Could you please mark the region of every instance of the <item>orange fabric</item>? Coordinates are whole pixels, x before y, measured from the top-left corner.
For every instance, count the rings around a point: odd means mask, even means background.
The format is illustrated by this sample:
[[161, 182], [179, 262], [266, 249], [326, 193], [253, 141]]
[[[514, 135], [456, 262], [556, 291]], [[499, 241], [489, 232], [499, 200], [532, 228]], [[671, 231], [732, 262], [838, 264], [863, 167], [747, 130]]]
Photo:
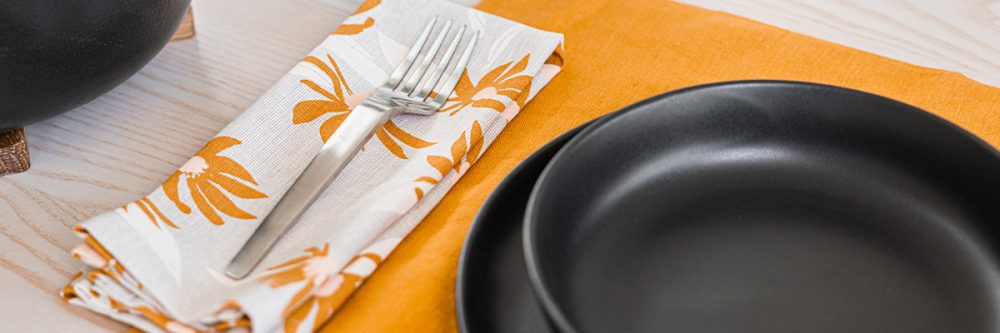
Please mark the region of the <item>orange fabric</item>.
[[470, 223], [483, 201], [503, 177], [520, 161], [549, 140], [579, 124], [655, 94], [696, 84], [741, 79], [780, 79], [818, 82], [853, 88], [901, 100], [937, 114], [969, 130], [994, 146], [1000, 146], [1000, 89], [975, 82], [957, 73], [919, 67], [787, 31], [724, 13], [663, 1], [633, 0], [487, 0], [477, 8], [536, 27], [565, 34], [565, 66], [562, 72], [522, 111], [481, 158], [441, 202], [357, 292], [323, 330], [329, 332], [422, 332], [455, 331], [454, 279], [461, 246]]

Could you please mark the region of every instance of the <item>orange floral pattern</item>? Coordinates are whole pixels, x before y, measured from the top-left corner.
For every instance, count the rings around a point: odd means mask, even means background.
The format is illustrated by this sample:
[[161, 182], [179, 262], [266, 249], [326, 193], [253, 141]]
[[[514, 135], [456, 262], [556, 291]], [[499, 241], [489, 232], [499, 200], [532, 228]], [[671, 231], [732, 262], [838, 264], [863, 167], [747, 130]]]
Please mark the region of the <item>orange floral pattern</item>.
[[[313, 248], [307, 249], [308, 255], [294, 259], [271, 269], [280, 271], [267, 276], [261, 280], [270, 282], [271, 288], [277, 288], [295, 282], [308, 281], [286, 306], [283, 314], [285, 318], [284, 332], [288, 333], [297, 332], [315, 307], [315, 314], [310, 331], [315, 331], [324, 323], [332, 317], [335, 312], [363, 282], [374, 268], [381, 264], [383, 259], [378, 253], [366, 252], [354, 257], [339, 274], [334, 275], [328, 269], [333, 266], [323, 261], [327, 254], [328, 244], [323, 249]], [[351, 269], [360, 266], [368, 266], [368, 269]], [[299, 306], [299, 301], [305, 301]]]
[[[297, 327], [304, 319], [314, 305], [318, 307], [314, 321], [312, 330], [315, 331], [324, 323], [332, 317], [334, 313], [364, 281], [368, 277], [351, 273], [343, 272], [334, 279], [330, 280], [327, 287], [315, 296], [315, 300], [299, 308], [286, 320], [286, 332], [294, 332], [287, 329], [288, 325], [293, 325]], [[368, 253], [354, 258], [348, 266], [355, 264], [360, 260], [369, 260], [377, 266], [383, 261], [375, 254]]]
[[[418, 183], [424, 183], [434, 185], [438, 184], [445, 175], [452, 170], [459, 172], [463, 170], [463, 157], [468, 166], [473, 164], [479, 157], [483, 147], [483, 134], [481, 126], [478, 121], [474, 121], [468, 135], [468, 142], [466, 131], [463, 131], [458, 139], [452, 144], [450, 157], [446, 156], [431, 155], [427, 157], [428, 164], [438, 171], [439, 176], [435, 177], [429, 176], [423, 176], [414, 180]], [[414, 190], [418, 200], [422, 198], [425, 193], [423, 189], [415, 186]]]
[[[360, 33], [374, 25], [375, 21], [372, 17], [367, 17], [363, 23], [359, 24], [351, 24], [345, 23], [340, 25], [332, 34], [335, 35], [354, 35]], [[368, 11], [377, 6], [381, 3], [381, 0], [367, 0], [351, 15], [353, 16]]]
[[336, 264], [330, 261], [329, 254], [329, 244], [324, 244], [323, 248], [311, 247], [305, 250], [306, 255], [294, 258], [286, 262], [268, 269], [268, 273], [259, 280], [268, 283], [271, 288], [280, 288], [293, 283], [307, 281], [292, 298], [283, 310], [282, 316], [286, 317], [317, 287], [325, 282], [336, 268]]
[[[346, 315], [351, 299], [403, 239], [481, 157], [484, 151], [529, 99], [559, 71], [559, 66], [544, 60], [557, 48], [562, 36], [526, 27], [472, 10], [428, 0], [355, 0], [362, 5], [251, 106], [213, 137], [202, 138], [205, 146], [180, 167], [149, 193], [126, 206], [92, 217], [77, 228], [83, 242], [70, 253], [87, 268], [60, 292], [66, 302], [107, 315], [138, 330], [171, 332], [266, 331], [304, 332], [322, 330], [335, 316]], [[291, 187], [295, 177], [288, 177], [287, 169], [309, 161], [315, 148], [331, 139], [372, 91], [403, 56], [421, 28], [388, 20], [402, 13], [427, 22], [431, 12], [443, 21], [489, 32], [479, 36], [480, 50], [472, 52], [468, 71], [455, 73], [455, 90], [448, 96], [430, 93], [446, 102], [442, 111], [430, 117], [400, 116], [374, 129], [372, 141], [355, 160], [359, 167], [346, 169], [336, 187], [318, 198], [330, 206], [328, 214], [309, 214], [300, 221], [302, 227], [326, 225], [332, 220], [341, 221], [335, 229], [323, 228], [301, 235], [304, 246], [274, 252], [261, 269], [248, 279], [232, 279], [215, 263], [244, 244], [230, 235], [256, 224], [276, 202], [276, 191]], [[359, 251], [363, 241], [369, 246]]]
[[501, 113], [506, 107], [503, 101], [496, 99], [500, 96], [505, 96], [516, 102], [521, 108], [526, 101], [532, 78], [529, 73], [525, 73], [530, 55], [525, 55], [517, 63], [509, 62], [495, 68], [482, 77], [476, 84], [472, 83], [467, 71], [463, 72], [455, 88], [454, 94], [449, 98], [446, 106], [437, 112], [450, 112], [450, 115], [454, 115], [469, 106], [489, 108]]
[[[59, 297], [68, 302], [78, 301], [82, 296], [89, 298], [91, 302], [99, 301], [116, 313], [138, 316], [166, 332], [176, 333], [219, 332], [239, 328], [251, 328], [251, 322], [238, 305], [231, 301], [227, 301], [217, 313], [230, 312], [227, 316], [216, 316], [213, 323], [201, 323], [208, 328], [196, 328], [178, 321], [168, 315], [157, 306], [151, 305], [142, 300], [133, 299], [128, 302], [123, 302], [98, 287], [107, 282], [98, 280], [110, 278], [118, 282], [118, 277], [108, 274], [107, 269], [89, 270], [85, 275], [83, 271], [74, 275], [69, 283], [60, 290]], [[128, 332], [143, 332], [144, 330], [132, 326]], [[87, 295], [80, 295], [75, 287], [84, 287], [80, 290]]]
[[[334, 132], [348, 116], [353, 108], [366, 98], [369, 94], [355, 94], [348, 85], [339, 67], [330, 55], [326, 55], [330, 65], [315, 57], [309, 56], [304, 60], [320, 68], [329, 78], [332, 83], [332, 89], [327, 90], [311, 80], [305, 79], [299, 81], [325, 98], [320, 100], [308, 100], [297, 103], [293, 110], [293, 124], [302, 124], [311, 122], [326, 114], [333, 114], [320, 125], [320, 134], [323, 141], [327, 141]], [[420, 149], [432, 146], [433, 142], [426, 141], [406, 132], [391, 120], [376, 132], [376, 136], [385, 147], [395, 156], [402, 159], [408, 158], [402, 145], [413, 148]]]
[[[134, 313], [142, 316], [147, 320], [169, 332], [194, 332], [189, 326], [173, 320], [161, 311], [146, 305], [137, 305], [131, 306], [93, 288], [100, 279], [110, 279], [124, 286], [134, 281], [132, 277], [108, 251], [82, 227], [76, 226], [73, 230], [84, 239], [84, 244], [76, 247], [72, 252], [73, 256], [94, 268], [93, 270], [78, 273], [72, 278], [70, 283], [61, 290], [59, 296], [67, 301], [81, 297], [73, 286], [77, 280], [87, 280], [90, 287], [83, 289], [93, 298], [103, 300], [113, 310], [119, 313]], [[137, 288], [142, 289], [142, 284], [135, 283]], [[92, 259], [85, 259], [81, 256], [89, 257]]]
[[179, 192], [180, 181], [183, 177], [186, 181], [187, 189], [191, 199], [203, 216], [215, 225], [225, 224], [219, 212], [230, 217], [240, 219], [253, 219], [257, 217], [238, 207], [226, 193], [242, 199], [257, 199], [268, 198], [265, 194], [251, 187], [258, 185], [250, 173], [236, 161], [230, 158], [218, 154], [223, 151], [242, 142], [238, 140], [227, 136], [219, 136], [210, 141], [190, 160], [163, 183], [162, 188], [166, 195], [183, 214], [191, 214], [191, 208], [180, 199]]
[[[158, 222], [162, 222], [168, 226], [176, 229], [178, 226], [163, 214], [149, 198], [143, 198], [134, 202], [133, 202], [147, 217], [158, 229], [160, 227]], [[128, 211], [128, 204], [121, 209]]]

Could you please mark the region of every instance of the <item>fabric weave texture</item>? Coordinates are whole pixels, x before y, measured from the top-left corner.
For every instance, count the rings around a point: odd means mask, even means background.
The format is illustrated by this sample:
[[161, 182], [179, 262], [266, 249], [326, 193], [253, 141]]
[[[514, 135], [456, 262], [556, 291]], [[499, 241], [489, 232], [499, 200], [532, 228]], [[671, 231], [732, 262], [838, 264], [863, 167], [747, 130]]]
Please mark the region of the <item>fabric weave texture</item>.
[[[109, 316], [151, 333], [234, 330], [311, 332], [323, 325], [480, 157], [509, 122], [561, 69], [562, 35], [530, 27], [476, 10], [439, 0], [368, 0], [263, 96], [204, 145], [202, 149], [147, 196], [81, 223], [75, 229], [85, 242], [73, 250], [73, 256], [89, 265], [60, 294], [69, 302]], [[224, 268], [320, 148], [356, 106], [389, 76], [433, 15], [482, 32], [474, 55], [444, 108], [432, 116], [400, 115], [386, 124], [292, 228], [280, 240], [249, 278], [234, 281], [223, 274]]]

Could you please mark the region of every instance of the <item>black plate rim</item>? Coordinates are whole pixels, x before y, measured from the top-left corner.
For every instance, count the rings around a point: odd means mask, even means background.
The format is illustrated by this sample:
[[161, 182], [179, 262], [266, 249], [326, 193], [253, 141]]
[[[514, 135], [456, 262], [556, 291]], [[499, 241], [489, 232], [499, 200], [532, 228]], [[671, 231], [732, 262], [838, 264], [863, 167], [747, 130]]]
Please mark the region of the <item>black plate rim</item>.
[[465, 237], [460, 254], [456, 276], [455, 291], [456, 310], [459, 332], [470, 332], [469, 321], [467, 309], [470, 305], [467, 299], [468, 294], [467, 287], [469, 260], [472, 251], [472, 245], [484, 236], [483, 232], [485, 215], [489, 207], [496, 205], [501, 192], [506, 188], [510, 187], [516, 176], [524, 171], [528, 164], [539, 158], [540, 154], [557, 146], [561, 149], [574, 137], [599, 120], [600, 118], [579, 125], [561, 134], [543, 145], [522, 161], [504, 177], [502, 181], [498, 184], [480, 207]]
[[539, 189], [549, 175], [553, 165], [561, 159], [565, 159], [566, 148], [576, 146], [590, 133], [631, 111], [672, 96], [698, 90], [708, 89], [717, 87], [773, 85], [793, 87], [804, 87], [830, 90], [877, 99], [899, 106], [901, 110], [911, 111], [916, 117], [920, 117], [939, 126], [943, 129], [955, 132], [992, 155], [995, 159], [1000, 159], [1000, 152], [984, 140], [961, 127], [939, 116], [912, 105], [890, 98], [854, 89], [819, 83], [799, 81], [779, 80], [740, 80], [704, 84], [681, 88], [647, 98], [595, 120], [586, 128], [575, 136], [560, 149], [541, 173], [533, 188], [527, 204], [522, 232], [525, 260], [532, 289], [551, 324], [561, 332], [581, 332], [567, 317], [555, 300], [551, 292], [543, 281], [538, 266], [538, 255], [540, 250], [534, 246], [535, 228], [537, 223], [530, 217], [538, 213], [535, 208]]

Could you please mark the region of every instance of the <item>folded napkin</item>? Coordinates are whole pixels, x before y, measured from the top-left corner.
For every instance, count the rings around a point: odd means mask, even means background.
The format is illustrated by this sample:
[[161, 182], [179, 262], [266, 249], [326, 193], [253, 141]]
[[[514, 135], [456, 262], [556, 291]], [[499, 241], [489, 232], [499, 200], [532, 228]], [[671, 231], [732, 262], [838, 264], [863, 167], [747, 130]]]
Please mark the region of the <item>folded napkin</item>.
[[[322, 325], [428, 213], [490, 145], [505, 126], [560, 69], [562, 35], [543, 31], [469, 8], [437, 0], [368, 0], [344, 23], [245, 112], [239, 116], [150, 194], [118, 209], [90, 219], [75, 228], [85, 241], [72, 254], [91, 267], [77, 276], [61, 293], [69, 302], [109, 316], [146, 331], [220, 331], [235, 328], [263, 331], [310, 332]], [[468, 68], [445, 107], [433, 116], [401, 115], [385, 125], [247, 279], [229, 280], [221, 271], [342, 121], [399, 63], [423, 26], [435, 15], [483, 32]]]
[[[483, 0], [477, 9], [566, 35], [566, 54], [573, 56], [560, 73], [502, 133], [491, 148], [393, 253], [393, 259], [385, 263], [322, 330], [326, 332], [447, 332], [456, 331], [454, 279], [462, 242], [477, 210], [495, 186], [523, 159], [557, 135], [585, 122], [635, 102], [666, 91], [699, 84], [739, 79], [781, 79], [819, 82], [868, 91], [913, 104], [958, 124], [996, 147], [1000, 147], [1000, 89], [973, 81], [957, 73], [920, 67], [788, 31], [729, 14], [668, 1], [630, 0], [577, 0], [568, 5], [566, 0]], [[392, 297], [393, 302], [380, 301]]]

